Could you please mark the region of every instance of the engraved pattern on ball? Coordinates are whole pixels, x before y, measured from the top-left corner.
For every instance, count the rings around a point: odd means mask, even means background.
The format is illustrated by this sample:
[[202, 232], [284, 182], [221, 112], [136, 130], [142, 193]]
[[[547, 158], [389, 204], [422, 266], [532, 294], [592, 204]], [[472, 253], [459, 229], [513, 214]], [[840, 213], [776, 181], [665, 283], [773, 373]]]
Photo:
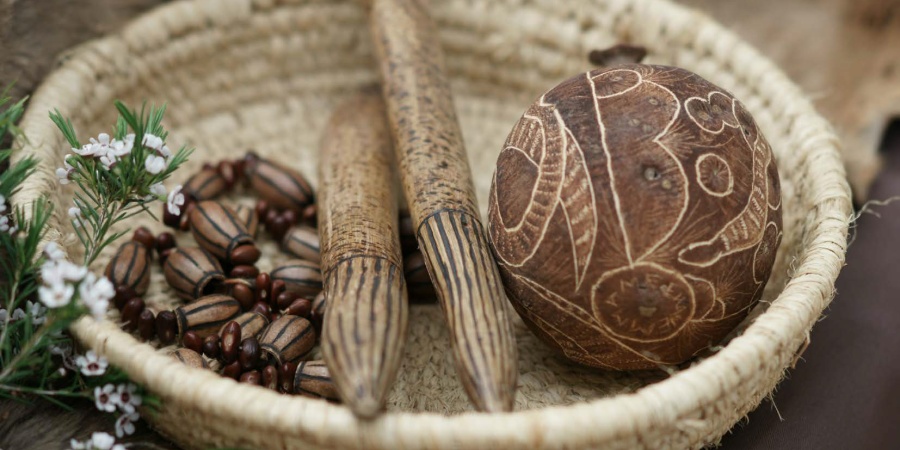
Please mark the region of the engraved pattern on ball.
[[781, 238], [781, 201], [777, 170], [771, 149], [747, 110], [732, 94], [681, 68], [633, 64], [594, 70], [574, 77], [551, 89], [530, 106], [510, 133], [500, 154], [489, 200], [490, 239], [511, 301], [528, 326], [540, 337], [572, 359], [591, 366], [619, 369], [640, 369], [680, 363], [719, 341], [745, 317], [760, 295], [770, 273]]

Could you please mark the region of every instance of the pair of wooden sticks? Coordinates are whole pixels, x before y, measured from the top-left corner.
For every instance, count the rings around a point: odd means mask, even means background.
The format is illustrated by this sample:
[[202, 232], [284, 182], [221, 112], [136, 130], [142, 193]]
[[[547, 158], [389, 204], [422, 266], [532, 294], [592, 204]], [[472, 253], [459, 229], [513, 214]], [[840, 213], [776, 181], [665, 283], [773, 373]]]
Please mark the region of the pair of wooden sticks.
[[382, 96], [369, 94], [355, 97], [337, 109], [327, 127], [321, 150], [319, 216], [324, 284], [328, 303], [322, 339], [324, 355], [341, 397], [359, 417], [370, 418], [380, 413], [399, 367], [407, 325], [407, 300], [398, 235], [397, 204], [393, 180], [397, 166], [417, 234], [417, 238], [449, 326], [456, 365], [464, 388], [477, 409], [490, 412], [512, 410], [517, 374], [517, 352], [511, 324], [504, 310], [505, 294], [479, 218], [474, 189], [448, 82], [443, 72], [443, 57], [433, 24], [420, 0], [373, 0], [366, 2], [382, 81]]

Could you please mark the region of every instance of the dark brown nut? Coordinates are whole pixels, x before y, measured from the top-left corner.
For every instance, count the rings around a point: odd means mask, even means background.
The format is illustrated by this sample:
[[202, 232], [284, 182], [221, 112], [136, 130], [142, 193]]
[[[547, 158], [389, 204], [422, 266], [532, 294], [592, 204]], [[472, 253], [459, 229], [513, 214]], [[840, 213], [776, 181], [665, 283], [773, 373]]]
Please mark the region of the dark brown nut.
[[267, 224], [267, 229], [274, 239], [279, 241], [283, 239], [291, 225], [283, 216], [279, 215], [280, 216], [275, 217], [271, 222]]
[[266, 212], [265, 216], [263, 217], [263, 221], [267, 228], [271, 228], [274, 222], [280, 215], [278, 210], [273, 208], [269, 208]]
[[[296, 300], [301, 296], [295, 292], [281, 292], [276, 298], [275, 302], [278, 310], [285, 310]], [[282, 280], [277, 280], [277, 282], [282, 282]]]
[[404, 256], [418, 250], [418, 242], [416, 237], [415, 228], [413, 224], [412, 219], [408, 214], [401, 216], [398, 223], [399, 235], [401, 247], [401, 251]]
[[255, 263], [260, 258], [261, 254], [260, 250], [254, 244], [245, 244], [237, 247], [231, 252], [230, 261], [232, 264], [239, 265], [249, 265]]
[[128, 301], [122, 311], [121, 317], [123, 322], [123, 328], [129, 331], [135, 330], [138, 325], [138, 320], [145, 307], [143, 300], [139, 297], [135, 297]]
[[268, 294], [270, 307], [271, 305], [273, 309], [278, 309], [278, 298], [286, 292], [286, 285], [283, 280], [273, 280], [271, 284], [269, 295]]
[[226, 179], [216, 170], [212, 168], [204, 168], [189, 178], [182, 188], [182, 192], [188, 197], [196, 201], [200, 201], [209, 200], [217, 197], [227, 190], [228, 186]]
[[249, 370], [257, 368], [260, 362], [261, 354], [260, 346], [258, 340], [254, 337], [248, 337], [241, 342], [240, 346], [238, 359], [241, 365], [244, 370]]
[[121, 311], [124, 307], [127, 302], [138, 295], [132, 288], [122, 285], [124, 286], [117, 286], [115, 290], [114, 303], [117, 309]]
[[326, 399], [332, 401], [339, 401], [339, 397], [335, 386], [331, 378], [327, 368], [323, 361], [305, 361], [300, 362], [295, 373], [293, 385], [293, 393], [309, 397], [320, 398]]
[[176, 247], [177, 243], [175, 238], [173, 234], [169, 232], [164, 232], [159, 234], [156, 238], [156, 249], [158, 253]]
[[145, 227], [141, 226], [136, 229], [133, 235], [132, 240], [140, 243], [150, 250], [154, 249], [156, 244], [156, 240], [154, 236], [150, 230]]
[[271, 314], [271, 308], [266, 302], [259, 302], [255, 303], [251, 310], [253, 312], [269, 317]]
[[287, 223], [291, 226], [297, 223], [299, 219], [299, 214], [293, 210], [285, 210], [281, 215]]
[[291, 393], [293, 389], [293, 381], [297, 369], [298, 363], [294, 362], [287, 362], [278, 366], [278, 375], [280, 382], [280, 391], [286, 393]]
[[307, 225], [297, 225], [290, 228], [286, 233], [282, 241], [282, 249], [296, 257], [305, 260], [320, 263], [321, 258], [320, 251], [320, 242], [317, 230]]
[[145, 308], [140, 314], [138, 320], [138, 332], [142, 340], [147, 341], [151, 340], [155, 336], [156, 328], [156, 320], [153, 312]]
[[424, 256], [420, 251], [417, 250], [404, 257], [404, 275], [407, 287], [409, 300], [414, 303], [419, 302], [431, 302], [437, 300], [437, 295], [433, 284], [426, 267]]
[[170, 353], [174, 358], [186, 366], [205, 369], [209, 367], [206, 362], [200, 354], [188, 348], [180, 348]]
[[161, 311], [156, 318], [156, 333], [162, 345], [169, 345], [174, 343], [178, 333], [178, 322], [174, 312], [170, 311]]
[[271, 323], [262, 334], [259, 339], [260, 346], [263, 351], [274, 357], [277, 364], [292, 361], [297, 359], [311, 350], [316, 340], [316, 333], [311, 323], [306, 319], [295, 316], [285, 315]]
[[[253, 245], [253, 238], [232, 209], [217, 201], [208, 200], [197, 203], [189, 215], [190, 227], [192, 234], [199, 246], [220, 260], [234, 265], [251, 264], [259, 258], [258, 252]], [[256, 251], [256, 258], [249, 260], [249, 249]], [[240, 261], [235, 253], [239, 248], [243, 248]]]
[[220, 347], [221, 351], [222, 359], [226, 364], [229, 364], [236, 361], [239, 353], [239, 344], [241, 341], [241, 336], [242, 332], [240, 326], [237, 322], [231, 321], [226, 323], [220, 334], [221, 338], [221, 343]]
[[275, 390], [279, 390], [279, 377], [278, 379], [279, 371], [275, 366], [269, 365], [263, 368], [261, 373], [262, 375], [262, 386], [268, 389]]
[[255, 281], [255, 285], [256, 301], [260, 301], [267, 302], [268, 298], [271, 288], [271, 276], [267, 273], [263, 272], [258, 275]]
[[222, 325], [235, 318], [240, 312], [240, 305], [233, 297], [221, 294], [213, 294], [199, 299], [191, 304], [180, 306], [174, 310], [178, 321], [178, 333], [182, 336], [189, 331], [194, 331], [201, 339], [217, 333]]
[[235, 278], [254, 279], [259, 273], [259, 269], [252, 265], [239, 265], [234, 267], [233, 267], [229, 275], [231, 278]]
[[202, 354], [208, 357], [213, 359], [217, 359], [220, 354], [220, 337], [217, 335], [208, 336], [203, 342], [202, 349]]
[[192, 350], [198, 353], [202, 353], [203, 338], [193, 331], [188, 331], [183, 334], [182, 341], [184, 347]]
[[223, 368], [223, 376], [237, 380], [241, 377], [242, 373], [241, 365], [237, 360], [225, 365]]
[[232, 163], [226, 160], [221, 160], [216, 167], [217, 172], [223, 177], [226, 183], [228, 189], [231, 189], [234, 185], [237, 179], [237, 174], [235, 173], [235, 169]]
[[243, 373], [240, 377], [239, 382], [248, 384], [259, 385], [261, 382], [261, 377], [260, 372], [256, 370], [254, 370], [247, 372]]
[[166, 280], [180, 298], [187, 300], [195, 299], [212, 293], [225, 279], [221, 265], [211, 254], [198, 247], [180, 247], [171, 250], [164, 266], [164, 273]]
[[[269, 324], [268, 314], [263, 314], [256, 311], [246, 311], [232, 320], [239, 325], [238, 342], [250, 337], [257, 337]], [[219, 330], [219, 335], [223, 337], [228, 323]]]
[[287, 292], [294, 292], [303, 297], [315, 297], [323, 288], [321, 271], [318, 264], [312, 262], [301, 260], [291, 260], [278, 267], [270, 273], [273, 280], [284, 280]]
[[774, 264], [783, 224], [778, 169], [769, 144], [746, 107], [727, 91], [682, 68], [638, 64], [623, 64], [579, 74], [553, 87], [532, 104], [511, 131], [499, 155], [488, 206], [490, 243], [510, 301], [531, 330], [547, 344], [578, 363], [608, 370], [643, 370], [684, 363], [731, 333], [758, 301]]
[[232, 208], [239, 220], [244, 226], [248, 233], [254, 238], [256, 238], [259, 227], [259, 216], [254, 208], [244, 205], [237, 205]]
[[279, 209], [290, 209], [302, 214], [304, 208], [313, 202], [313, 191], [309, 184], [299, 172], [262, 158], [252, 152], [247, 154], [244, 161], [244, 168], [247, 181], [257, 194], [272, 207]]
[[301, 298], [294, 301], [284, 312], [284, 313], [289, 315], [293, 315], [306, 318], [310, 316], [311, 311], [312, 307], [310, 300], [303, 298]]
[[233, 285], [231, 293], [240, 303], [242, 310], [246, 311], [250, 309], [255, 302], [255, 295], [249, 286], [245, 284], [237, 283]]
[[301, 216], [301, 220], [306, 223], [313, 224], [317, 223], [317, 204], [312, 204], [303, 209]]
[[267, 216], [270, 210], [269, 204], [264, 200], [258, 200], [255, 205], [254, 210], [256, 213], [258, 220], [264, 220]]
[[150, 272], [151, 256], [149, 248], [136, 241], [130, 241], [125, 243], [120, 247], [107, 266], [105, 272], [106, 277], [116, 286], [127, 286], [134, 290], [137, 295], [145, 295], [150, 279]]

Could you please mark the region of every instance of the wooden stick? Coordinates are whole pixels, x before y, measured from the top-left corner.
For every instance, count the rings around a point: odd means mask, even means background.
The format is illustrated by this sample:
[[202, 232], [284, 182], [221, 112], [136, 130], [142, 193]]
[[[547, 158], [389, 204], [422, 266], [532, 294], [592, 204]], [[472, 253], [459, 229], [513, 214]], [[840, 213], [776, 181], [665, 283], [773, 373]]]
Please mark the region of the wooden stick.
[[398, 233], [398, 217], [393, 169], [393, 149], [385, 115], [384, 103], [376, 93], [355, 97], [338, 107], [326, 129], [321, 148], [319, 204], [318, 218], [325, 294], [328, 299], [322, 339], [325, 360], [341, 397], [359, 417], [372, 418], [383, 409], [385, 399], [398, 371], [407, 328], [407, 298]]
[[497, 268], [488, 247], [484, 230], [479, 218], [474, 189], [448, 82], [444, 74], [442, 52], [434, 31], [435, 27], [422, 4], [416, 0], [370, 0], [370, 24], [386, 102], [403, 184], [420, 245], [450, 328], [455, 360], [463, 385], [476, 408], [483, 411], [504, 411], [512, 409], [517, 375], [517, 353], [511, 324], [504, 308], [505, 296]]

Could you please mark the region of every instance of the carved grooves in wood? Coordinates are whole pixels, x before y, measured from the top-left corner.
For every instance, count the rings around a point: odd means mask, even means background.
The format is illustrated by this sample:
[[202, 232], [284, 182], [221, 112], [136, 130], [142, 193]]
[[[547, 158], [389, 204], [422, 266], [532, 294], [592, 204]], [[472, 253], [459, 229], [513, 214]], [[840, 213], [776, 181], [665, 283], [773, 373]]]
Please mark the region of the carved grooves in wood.
[[458, 370], [468, 394], [480, 411], [511, 410], [517, 378], [516, 349], [512, 328], [504, 309], [505, 296], [497, 268], [491, 256], [481, 223], [466, 212], [444, 210], [427, 217], [419, 227], [418, 236], [432, 280], [436, 285], [439, 298], [450, 329], [451, 341]]
[[341, 398], [355, 406], [355, 410], [365, 415], [375, 415], [380, 409], [386, 395], [397, 374], [406, 332], [407, 316], [407, 295], [402, 269], [382, 257], [356, 256], [338, 262], [326, 273], [326, 289], [329, 305], [327, 309], [323, 334], [323, 350], [330, 369], [336, 374], [353, 374], [353, 377], [334, 377]]

